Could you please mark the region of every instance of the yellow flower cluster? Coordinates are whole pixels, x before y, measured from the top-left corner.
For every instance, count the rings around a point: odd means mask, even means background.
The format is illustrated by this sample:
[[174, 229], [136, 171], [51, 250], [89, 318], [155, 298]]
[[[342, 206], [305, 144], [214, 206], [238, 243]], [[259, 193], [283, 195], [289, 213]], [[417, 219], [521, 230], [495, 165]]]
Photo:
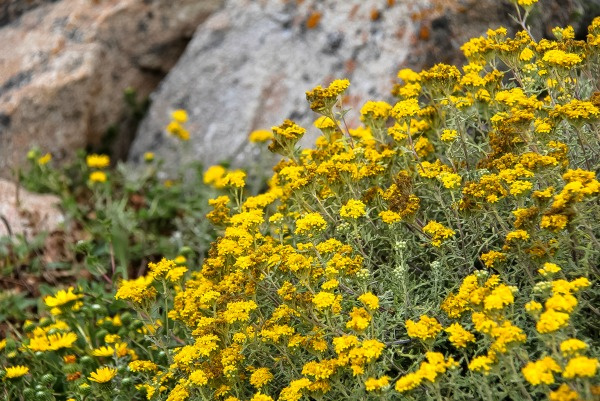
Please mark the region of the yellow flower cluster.
[[183, 141], [188, 141], [190, 137], [189, 131], [185, 128], [185, 124], [188, 119], [187, 111], [180, 109], [171, 112], [171, 122], [167, 125], [166, 130], [168, 134], [173, 136]]
[[434, 383], [438, 377], [443, 374], [449, 369], [453, 369], [459, 366], [458, 364], [452, 357], [445, 359], [443, 354], [436, 352], [427, 352], [425, 356], [427, 361], [421, 363], [417, 371], [406, 375], [399, 378], [395, 385], [395, 389], [399, 392], [405, 392], [413, 389], [425, 382]]
[[[218, 190], [207, 218], [216, 226], [218, 235], [199, 268], [182, 281], [183, 265], [166, 260], [151, 264], [148, 275], [123, 282], [116, 295], [145, 312], [159, 294], [159, 281], [169, 289], [161, 294], [169, 310], [163, 329], [148, 334], [183, 343], [167, 351], [168, 364], [134, 363], [130, 368], [144, 375], [147, 386], [164, 399], [281, 400], [319, 399], [366, 398], [415, 391], [414, 399], [426, 398], [437, 389], [450, 399], [468, 382], [472, 395], [490, 383], [514, 399], [525, 399], [525, 385], [545, 385], [551, 400], [586, 389], [576, 381], [596, 382], [597, 366], [590, 341], [566, 337], [577, 323], [592, 327], [576, 314], [582, 309], [578, 293], [597, 278], [597, 229], [593, 227], [600, 188], [596, 175], [598, 101], [587, 76], [596, 62], [568, 29], [555, 33], [560, 39], [535, 41], [524, 31], [511, 38], [503, 27], [466, 43], [463, 49], [470, 63], [462, 68], [440, 64], [421, 72], [400, 70], [396, 104], [370, 101], [361, 110], [361, 125], [347, 129], [341, 121], [347, 110], [337, 109], [350, 82], [340, 79], [306, 93], [312, 109], [320, 114], [314, 125], [321, 133], [312, 150], [295, 148], [306, 130], [289, 119], [274, 127], [269, 149], [284, 156], [274, 168], [265, 192], [249, 197], [243, 172], [213, 166], [206, 171], [203, 180]], [[456, 369], [462, 380], [440, 380], [449, 369]], [[407, 339], [398, 338], [404, 319], [421, 315], [419, 321], [405, 320]], [[428, 352], [419, 358], [418, 369], [411, 368], [412, 358], [426, 347]], [[438, 313], [436, 296], [446, 297], [440, 307], [447, 317]], [[497, 65], [506, 65], [511, 74], [500, 71]], [[169, 337], [169, 330], [187, 335]], [[105, 347], [116, 348], [119, 339]]]
[[319, 112], [330, 109], [337, 101], [339, 96], [349, 87], [350, 83], [347, 79], [336, 79], [326, 88], [322, 88], [320, 85], [314, 88], [310, 91], [306, 92], [306, 97], [310, 104], [311, 109], [317, 112]]
[[423, 228], [423, 232], [431, 236], [431, 244], [436, 247], [440, 247], [443, 241], [455, 235], [455, 231], [449, 228], [442, 225], [442, 224], [432, 220], [427, 223]]
[[106, 182], [107, 176], [105, 172], [100, 170], [109, 167], [110, 163], [110, 157], [107, 155], [90, 154], [86, 156], [86, 163], [88, 167], [92, 169], [96, 169], [96, 171], [92, 171], [89, 176], [89, 181], [93, 183], [99, 182], [100, 183]]

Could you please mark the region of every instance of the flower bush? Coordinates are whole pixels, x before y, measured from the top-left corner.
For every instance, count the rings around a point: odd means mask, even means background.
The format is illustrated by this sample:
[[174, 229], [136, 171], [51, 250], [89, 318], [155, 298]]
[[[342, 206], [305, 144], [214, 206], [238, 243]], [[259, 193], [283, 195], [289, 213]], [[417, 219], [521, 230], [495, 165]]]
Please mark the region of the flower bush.
[[[167, 259], [151, 264], [146, 275], [121, 281], [116, 294], [117, 302], [127, 301], [138, 315], [127, 328], [113, 329], [89, 346], [91, 359], [74, 385], [61, 384], [64, 395], [78, 401], [96, 399], [112, 392], [128, 399], [167, 400], [281, 401], [316, 400], [593, 400], [600, 396], [598, 322], [600, 251], [600, 183], [595, 176], [600, 168], [600, 106], [599, 77], [600, 17], [591, 23], [587, 41], [575, 40], [572, 27], [554, 29], [555, 40], [535, 40], [526, 29], [509, 38], [505, 28], [487, 31], [487, 37], [474, 38], [462, 47], [469, 63], [461, 68], [440, 64], [424, 71], [400, 70], [393, 92], [398, 102], [368, 101], [360, 111], [362, 126], [347, 128], [342, 100], [351, 83], [342, 79], [306, 92], [311, 109], [320, 115], [314, 124], [322, 133], [311, 150], [295, 146], [307, 130], [288, 120], [274, 128], [269, 149], [284, 156], [275, 167], [267, 191], [253, 196], [246, 191], [246, 173], [211, 166], [204, 179], [222, 192], [208, 202], [213, 207], [206, 217], [219, 233], [198, 270]], [[79, 313], [94, 313], [75, 290], [48, 297], [46, 305], [60, 308], [47, 323], [38, 323], [19, 340], [11, 340], [13, 357], [2, 356], [4, 392], [18, 397], [24, 384], [39, 383], [53, 389], [53, 380], [40, 378], [43, 354], [57, 359], [64, 372], [73, 344], [89, 342], [89, 333], [75, 329], [82, 320], [60, 323]]]

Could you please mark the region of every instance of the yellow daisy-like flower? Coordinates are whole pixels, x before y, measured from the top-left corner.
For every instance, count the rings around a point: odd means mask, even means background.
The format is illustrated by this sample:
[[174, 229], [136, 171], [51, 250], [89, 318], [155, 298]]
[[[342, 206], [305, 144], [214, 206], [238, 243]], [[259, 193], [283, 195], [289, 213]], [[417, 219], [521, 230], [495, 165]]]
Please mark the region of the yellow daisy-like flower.
[[102, 169], [108, 167], [110, 164], [110, 156], [106, 155], [91, 154], [86, 157], [86, 163], [88, 167]]
[[249, 134], [248, 140], [253, 143], [262, 143], [272, 139], [273, 135], [272, 131], [266, 130], [255, 130]]
[[98, 383], [106, 383], [110, 381], [115, 377], [117, 373], [117, 369], [108, 367], [102, 367], [93, 372], [90, 375], [89, 380]]
[[105, 357], [112, 356], [115, 350], [111, 347], [105, 346], [98, 348], [92, 350], [91, 354], [94, 356], [101, 357]]
[[44, 302], [49, 308], [60, 307], [73, 301], [77, 301], [83, 297], [83, 295], [74, 293], [74, 287], [69, 287], [66, 291], [62, 290], [58, 291], [54, 296], [47, 296], [44, 298]]
[[89, 176], [89, 181], [93, 183], [103, 183], [107, 181], [107, 174], [102, 171], [93, 171]]
[[152, 162], [155, 158], [155, 154], [152, 152], [145, 152], [143, 156], [144, 160], [144, 161], [148, 162]]
[[5, 377], [5, 378], [9, 379], [18, 378], [23, 376], [29, 373], [29, 367], [27, 367], [22, 365], [18, 365], [16, 366], [12, 366], [6, 367], [5, 372], [6, 372]]
[[180, 109], [176, 109], [178, 110], [173, 111], [171, 115], [172, 119], [177, 122], [182, 124], [188, 121], [188, 115], [186, 111], [187, 110]]
[[40, 166], [42, 166], [50, 162], [52, 158], [51, 154], [50, 153], [46, 153], [46, 154], [40, 157], [37, 161]]

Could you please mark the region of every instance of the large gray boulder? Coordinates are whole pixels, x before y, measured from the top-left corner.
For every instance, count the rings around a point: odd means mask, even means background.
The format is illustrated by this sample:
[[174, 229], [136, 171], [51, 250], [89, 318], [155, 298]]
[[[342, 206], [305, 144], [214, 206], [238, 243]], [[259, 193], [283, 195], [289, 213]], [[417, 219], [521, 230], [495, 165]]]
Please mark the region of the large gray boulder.
[[[357, 110], [367, 98], [387, 98], [397, 69], [407, 59], [415, 23], [410, 18], [412, 8], [425, 1], [414, 1], [410, 7], [404, 2], [382, 7], [385, 2], [370, 0], [352, 0], [317, 2], [228, 0], [224, 8], [210, 17], [198, 30], [181, 59], [152, 96], [152, 106], [140, 127], [130, 155], [133, 160], [139, 160], [144, 152], [151, 150], [173, 163], [188, 159], [198, 159], [209, 165], [230, 158], [235, 163], [242, 163], [253, 153], [247, 143], [247, 134], [256, 129], [268, 129], [288, 118], [308, 127], [317, 116], [308, 108], [304, 95], [305, 91], [336, 78], [347, 77], [352, 81], [346, 106]], [[179, 148], [164, 130], [170, 119], [170, 112], [178, 107], [188, 110], [190, 117], [187, 127], [191, 133], [190, 143], [183, 153], [178, 153]], [[380, 5], [380, 16], [372, 15]], [[312, 27], [319, 12], [320, 21]]]
[[9, 176], [11, 168], [18, 166], [32, 146], [38, 146], [58, 160], [73, 154], [75, 149], [98, 144], [109, 128], [120, 121], [127, 113], [127, 104], [122, 100], [125, 88], [133, 88], [141, 98], [149, 94], [177, 60], [198, 25], [222, 5], [223, 0], [98, 0], [43, 0], [21, 1], [7, 0], [0, 7], [0, 175]]
[[[191, 159], [201, 160], [207, 165], [228, 159], [239, 165], [253, 157], [252, 147], [246, 143], [247, 134], [256, 129], [268, 129], [289, 117], [314, 132], [310, 126], [317, 116], [308, 107], [303, 93], [318, 84], [326, 84], [334, 78], [346, 77], [352, 80], [345, 106], [355, 110], [348, 114], [348, 124], [354, 124], [361, 106], [368, 99], [387, 100], [398, 69], [404, 67], [419, 69], [441, 62], [459, 63], [463, 60], [459, 47], [471, 37], [484, 34], [488, 28], [502, 25], [516, 28], [508, 13], [514, 13], [514, 6], [509, 1], [489, 0], [418, 0], [414, 1], [352, 0], [321, 1], [241, 0], [227, 0], [225, 7], [211, 16], [198, 30], [181, 59], [153, 95], [151, 108], [140, 126], [130, 154], [130, 160], [139, 161], [146, 150], [156, 152], [172, 165]], [[549, 34], [553, 26], [574, 23], [578, 31], [587, 20], [586, 10], [599, 0], [542, 0], [543, 6], [532, 17], [533, 31], [537, 37]], [[188, 110], [190, 117], [187, 127], [191, 133], [190, 143], [182, 146], [165, 132], [172, 111], [181, 108]]]

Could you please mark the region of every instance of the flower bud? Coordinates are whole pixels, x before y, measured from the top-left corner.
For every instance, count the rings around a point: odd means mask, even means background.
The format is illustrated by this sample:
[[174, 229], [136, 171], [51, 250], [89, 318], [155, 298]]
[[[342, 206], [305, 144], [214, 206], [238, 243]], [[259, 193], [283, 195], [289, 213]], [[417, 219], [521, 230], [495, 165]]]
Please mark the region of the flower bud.
[[79, 386], [79, 391], [82, 395], [86, 396], [90, 394], [91, 394], [92, 390], [89, 384], [85, 383], [84, 383]]
[[103, 306], [99, 304], [95, 303], [96, 304], [92, 304], [91, 307], [92, 310], [97, 313], [106, 313], [106, 308]]
[[46, 374], [45, 374], [40, 378], [40, 382], [44, 385], [47, 386], [51, 386], [56, 380], [55, 376], [49, 373]]
[[36, 327], [36, 325], [31, 321], [27, 320], [23, 325], [23, 330], [25, 333], [29, 333], [33, 331]]
[[86, 355], [86, 356], [81, 357], [80, 362], [84, 365], [88, 365], [88, 366], [94, 363], [94, 359], [91, 357]]
[[133, 319], [132, 314], [128, 312], [126, 312], [121, 315], [121, 320], [123, 324], [124, 325], [130, 325]]
[[35, 400], [38, 401], [51, 401], [53, 397], [51, 394], [45, 391], [37, 391], [35, 394]]
[[102, 341], [107, 334], [109, 334], [108, 330], [102, 329], [97, 332], [96, 332], [95, 336], [97, 339]]

